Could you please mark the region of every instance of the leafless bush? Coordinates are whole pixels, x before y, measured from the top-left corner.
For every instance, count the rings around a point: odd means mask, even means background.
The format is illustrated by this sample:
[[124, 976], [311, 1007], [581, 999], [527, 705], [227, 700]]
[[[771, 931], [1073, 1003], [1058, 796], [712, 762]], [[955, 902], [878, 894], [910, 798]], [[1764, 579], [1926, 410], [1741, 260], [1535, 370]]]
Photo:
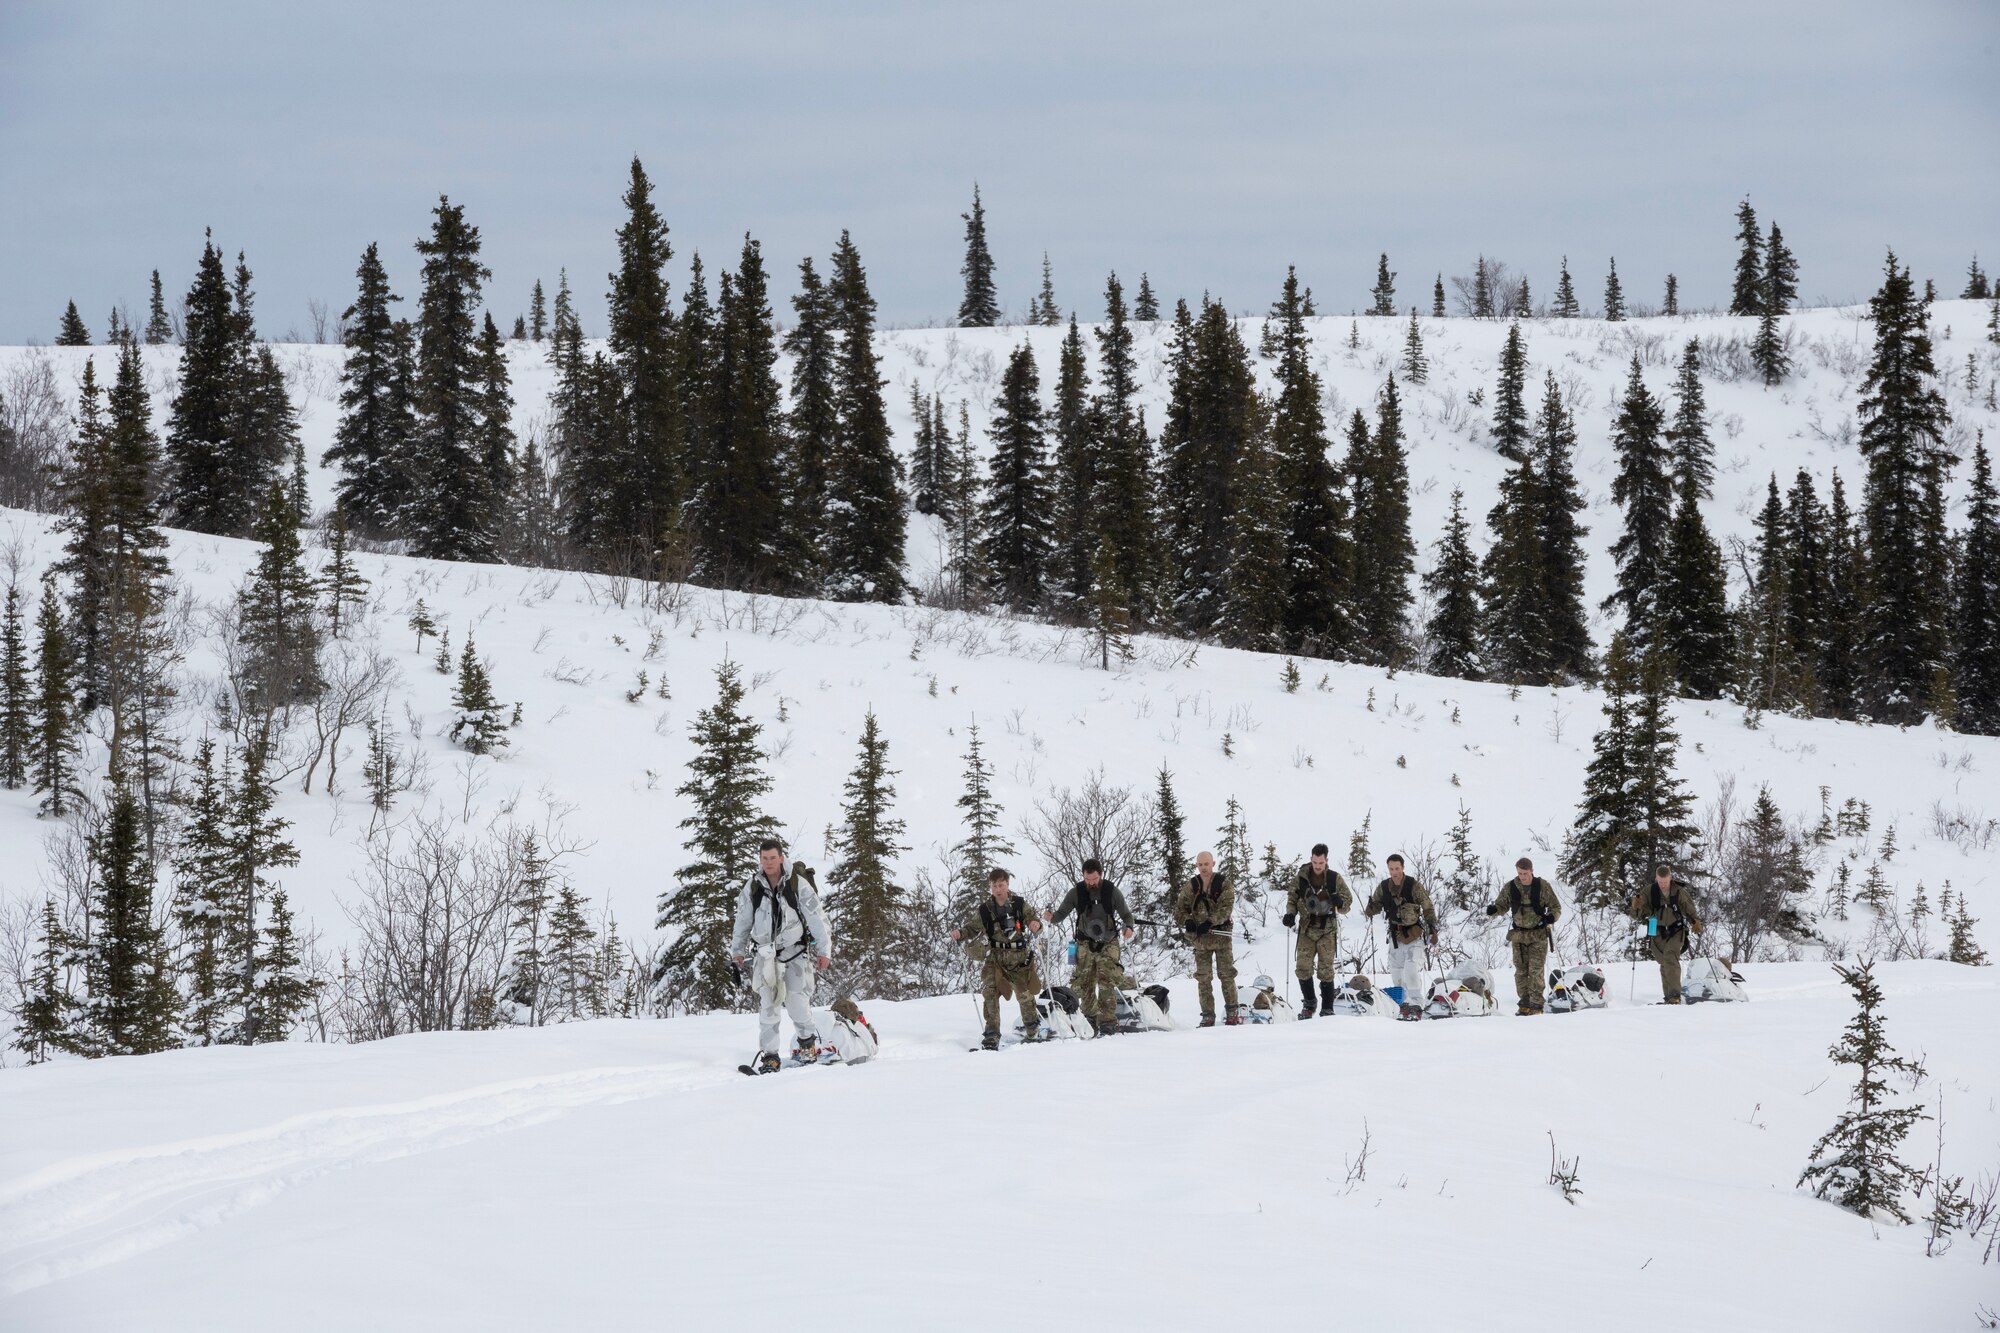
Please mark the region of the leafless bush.
[[1975, 811], [1962, 806], [1947, 809], [1941, 800], [1934, 800], [1931, 810], [1931, 831], [1933, 836], [1956, 847], [1965, 855], [1987, 852], [2000, 840], [2000, 821], [1983, 815], [1983, 811]]
[[1582, 1194], [1579, 1182], [1580, 1170], [1580, 1158], [1564, 1158], [1559, 1155], [1552, 1131], [1548, 1135], [1551, 1148], [1551, 1168], [1547, 1183], [1558, 1188], [1566, 1201], [1574, 1205]]
[[70, 441], [69, 401], [60, 387], [51, 356], [38, 348], [12, 362], [0, 393], [0, 479], [0, 505], [49, 512], [54, 508], [53, 482], [68, 458]]
[[383, 699], [401, 675], [397, 663], [383, 652], [378, 641], [345, 638], [326, 642], [319, 665], [324, 687], [304, 708], [309, 734], [310, 757], [306, 763], [302, 790], [309, 794], [322, 758], [327, 766], [326, 790], [334, 793], [343, 734], [380, 713]]
[[[1497, 318], [1524, 318], [1532, 316], [1533, 311], [1520, 306], [1519, 299], [1521, 276], [1513, 272], [1505, 262], [1482, 255], [1486, 268], [1492, 304]], [[1449, 281], [1454, 292], [1454, 303], [1460, 316], [1471, 316], [1475, 311], [1476, 265], [1474, 272], [1451, 277]]]

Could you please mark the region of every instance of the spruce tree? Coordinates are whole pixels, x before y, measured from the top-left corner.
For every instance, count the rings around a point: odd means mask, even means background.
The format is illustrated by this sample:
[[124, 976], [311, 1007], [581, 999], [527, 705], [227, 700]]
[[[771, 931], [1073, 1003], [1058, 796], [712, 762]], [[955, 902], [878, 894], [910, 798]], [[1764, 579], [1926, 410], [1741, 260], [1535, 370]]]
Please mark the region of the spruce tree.
[[498, 329], [489, 310], [485, 316], [477, 351], [477, 383], [475, 407], [474, 448], [483, 476], [484, 485], [494, 507], [491, 528], [498, 528], [498, 514], [512, 491], [515, 437], [511, 424], [513, 401], [505, 351]]
[[638, 157], [633, 157], [623, 202], [627, 218], [617, 232], [619, 262], [607, 298], [607, 354], [619, 402], [613, 420], [601, 422], [591, 452], [606, 471], [600, 519], [592, 544], [600, 550], [646, 560], [673, 540], [692, 474], [722, 465], [713, 455], [700, 456], [714, 446], [685, 413], [687, 396], [700, 393], [703, 386], [689, 381], [688, 348], [679, 347], [663, 269], [673, 256], [666, 223], [653, 203], [653, 187]]
[[492, 275], [480, 259], [480, 230], [465, 221], [464, 210], [440, 195], [430, 236], [415, 243], [423, 259], [415, 386], [416, 425], [411, 486], [401, 524], [412, 538], [412, 553], [428, 559], [490, 560], [494, 554], [493, 532], [499, 498], [493, 491], [481, 452], [483, 366], [474, 319], [483, 284]]
[[1041, 326], [1055, 327], [1061, 324], [1061, 315], [1056, 302], [1053, 286], [1052, 271], [1048, 255], [1045, 250], [1042, 260], [1042, 275], [1040, 289], [1029, 308], [1030, 316], [1028, 323]]
[[70, 347], [91, 346], [92, 342], [88, 329], [78, 312], [74, 301], [70, 301], [66, 307], [55, 342], [55, 346]]
[[1404, 377], [1409, 383], [1424, 384], [1428, 377], [1428, 364], [1421, 335], [1416, 308], [1412, 306], [1402, 362]]
[[1628, 887], [1651, 868], [1640, 860], [1634, 848], [1642, 821], [1637, 794], [1641, 749], [1634, 717], [1638, 710], [1632, 697], [1639, 688], [1639, 671], [1627, 636], [1616, 632], [1605, 657], [1603, 724], [1593, 739], [1593, 757], [1587, 767], [1584, 788], [1570, 837], [1566, 840], [1561, 874], [1576, 887], [1580, 906], [1605, 906], [1617, 902]]
[[1896, 1153], [1912, 1126], [1924, 1116], [1920, 1106], [1893, 1106], [1890, 1076], [1920, 1077], [1920, 1066], [1896, 1054], [1889, 1044], [1880, 1010], [1884, 999], [1870, 960], [1850, 967], [1834, 964], [1834, 971], [1856, 996], [1857, 1012], [1829, 1053], [1835, 1064], [1854, 1067], [1857, 1079], [1847, 1109], [1837, 1118], [1833, 1127], [1815, 1144], [1797, 1185], [1811, 1185], [1814, 1193], [1864, 1217], [1909, 1222], [1904, 1198], [1923, 1186], [1924, 1175], [1897, 1159]]
[[[1163, 761], [1157, 775], [1149, 850], [1168, 900], [1192, 877], [1185, 842], [1185, 816], [1173, 787], [1171, 771]], [[1240, 893], [1246, 887], [1237, 883], [1235, 887]]]
[[1779, 226], [1773, 221], [1765, 246], [1762, 303], [1758, 313], [1766, 315], [1782, 315], [1788, 312], [1797, 299], [1797, 266], [1795, 257], [1785, 244]]
[[206, 239], [195, 279], [186, 297], [179, 388], [171, 408], [167, 442], [167, 473], [164, 490], [168, 517], [178, 525], [208, 532], [240, 533], [248, 516], [237, 508], [236, 497], [226, 495], [241, 352], [222, 253]]
[[1396, 312], [1394, 300], [1394, 273], [1388, 269], [1386, 253], [1381, 253], [1375, 283], [1371, 290], [1372, 304], [1370, 314], [1376, 316], [1393, 316]]
[[179, 939], [178, 971], [185, 989], [183, 1037], [188, 1045], [207, 1046], [224, 1041], [242, 1000], [237, 987], [242, 973], [230, 967], [231, 915], [236, 881], [227, 828], [234, 798], [228, 773], [217, 769], [214, 742], [205, 736], [194, 753], [192, 787], [180, 794], [184, 812], [172, 857], [175, 885], [173, 916]]
[[477, 655], [472, 634], [468, 633], [462, 648], [452, 700], [454, 716], [449, 738], [474, 755], [485, 755], [508, 745], [506, 712], [494, 697], [487, 668]]
[[809, 516], [821, 512], [825, 501], [829, 461], [841, 435], [836, 376], [839, 352], [832, 295], [808, 256], [799, 264], [799, 291], [791, 300], [795, 323], [783, 336], [782, 347], [792, 358], [789, 380], [790, 411], [787, 419], [792, 442], [794, 511]]
[[[1322, 383], [1311, 361], [1312, 350], [1294, 275], [1289, 273], [1280, 304], [1283, 315], [1276, 392], [1269, 411], [1269, 452], [1272, 465], [1265, 483], [1276, 490], [1283, 509], [1282, 636], [1286, 649], [1316, 656], [1331, 655], [1347, 635], [1353, 559], [1347, 528], [1348, 517], [1339, 472], [1329, 458]], [[1237, 488], [1225, 487], [1225, 509], [1204, 508], [1183, 517], [1185, 543], [1194, 544], [1212, 536], [1218, 520], [1233, 526], [1239, 540], [1255, 535], [1249, 529], [1269, 520], [1265, 502]], [[1250, 385], [1242, 384], [1243, 400], [1249, 399]]]
[[1661, 438], [1664, 413], [1644, 383], [1636, 353], [1618, 416], [1614, 419], [1612, 441], [1618, 455], [1618, 470], [1612, 486], [1612, 499], [1624, 510], [1624, 530], [1611, 550], [1618, 567], [1617, 590], [1603, 602], [1607, 609], [1615, 607], [1623, 611], [1625, 631], [1641, 650], [1651, 642], [1656, 625], [1657, 605], [1671, 514], [1672, 490], [1668, 452]]
[[1852, 720], [1857, 714], [1861, 662], [1859, 656], [1865, 568], [1856, 527], [1848, 502], [1843, 481], [1837, 469], [1832, 476], [1826, 538], [1828, 599], [1821, 611], [1822, 640], [1815, 673], [1825, 711], [1831, 716]]
[[1671, 653], [1681, 692], [1697, 699], [1720, 698], [1733, 678], [1731, 637], [1726, 578], [1721, 550], [1705, 523], [1692, 475], [1683, 471], [1676, 485], [1676, 501], [1657, 601], [1660, 639]]
[[414, 422], [413, 403], [407, 391], [407, 350], [390, 306], [401, 299], [391, 291], [376, 243], [368, 244], [357, 271], [359, 290], [355, 301], [342, 314], [347, 352], [342, 374], [339, 421], [332, 446], [323, 454], [322, 462], [339, 466], [338, 504], [364, 534], [378, 538], [392, 535], [408, 497]]
[[1746, 196], [1737, 209], [1739, 253], [1736, 265], [1733, 292], [1729, 313], [1736, 316], [1757, 316], [1762, 314], [1765, 292], [1765, 268], [1762, 239], [1755, 212]]
[[325, 619], [330, 637], [337, 639], [366, 611], [370, 583], [355, 567], [349, 545], [349, 532], [345, 509], [336, 505], [328, 531], [328, 555], [319, 578], [319, 588], [325, 598]]
[[1691, 338], [1684, 348], [1676, 384], [1676, 406], [1673, 424], [1668, 433], [1677, 483], [1684, 490], [1690, 483], [1699, 499], [1710, 498], [1714, 473], [1713, 444], [1708, 432], [1705, 392], [1701, 379], [1699, 341]]
[[27, 785], [35, 741], [34, 699], [19, 585], [9, 584], [6, 597], [4, 616], [0, 616], [0, 787], [15, 791]]
[[285, 891], [280, 887], [271, 894], [269, 923], [264, 927], [264, 943], [258, 957], [258, 978], [255, 1005], [258, 1014], [257, 1041], [266, 1043], [285, 1041], [303, 1018], [319, 984], [304, 972], [304, 963]]
[[34, 789], [42, 798], [37, 811], [45, 817], [61, 818], [81, 802], [78, 733], [81, 721], [75, 687], [75, 667], [70, 641], [53, 583], [45, 580], [37, 625], [38, 635], [34, 703], [36, 722], [31, 762]]
[[1830, 582], [1829, 518], [1814, 491], [1812, 475], [1801, 467], [1787, 496], [1784, 518], [1788, 551], [1785, 612], [1789, 639], [1797, 655], [1800, 703], [1811, 716], [1822, 711], [1815, 670], [1825, 641], [1824, 610], [1832, 594]]
[[509, 923], [510, 951], [499, 998], [515, 1006], [515, 1020], [530, 1026], [540, 1026], [553, 995], [553, 951], [549, 942], [550, 911], [557, 877], [534, 831], [523, 834], [519, 844], [519, 881], [511, 902]]
[[1507, 460], [1518, 461], [1526, 455], [1528, 431], [1528, 414], [1525, 404], [1525, 385], [1527, 366], [1525, 343], [1517, 322], [1510, 325], [1500, 356], [1492, 430], [1496, 450]]
[[1545, 374], [1544, 399], [1536, 420], [1532, 442], [1535, 477], [1533, 530], [1539, 534], [1541, 549], [1540, 569], [1544, 585], [1545, 662], [1552, 679], [1589, 679], [1593, 673], [1592, 646], [1584, 603], [1585, 563], [1583, 540], [1591, 531], [1576, 518], [1587, 508], [1573, 469], [1577, 442], [1573, 419], [1565, 405], [1552, 370]]
[[224, 831], [231, 897], [225, 917], [226, 947], [234, 970], [230, 990], [241, 1005], [241, 1024], [228, 1039], [241, 1045], [263, 1042], [267, 1028], [259, 1004], [258, 969], [258, 923], [261, 904], [270, 901], [277, 891], [269, 871], [299, 865], [299, 849], [284, 836], [291, 823], [275, 813], [276, 793], [269, 775], [271, 736], [260, 733], [245, 746], [241, 774], [233, 792]]
[[759, 842], [773, 833], [775, 827], [760, 807], [771, 786], [758, 741], [762, 728], [741, 711], [745, 693], [737, 664], [726, 660], [717, 667], [717, 701], [697, 714], [690, 736], [696, 752], [688, 761], [688, 778], [675, 792], [693, 805], [679, 826], [688, 832], [685, 845], [692, 859], [676, 872], [676, 886], [659, 898], [655, 928], [674, 932], [661, 957], [658, 977], [669, 1000], [691, 1011], [728, 1006], [736, 989], [728, 964], [728, 948], [739, 886], [757, 863]]
[[1524, 274], [1513, 296], [1513, 308], [1520, 318], [1532, 318], [1534, 313], [1529, 281]]
[[1488, 264], [1483, 254], [1477, 258], [1475, 270], [1471, 314], [1476, 318], [1493, 318], [1496, 312]]
[[1615, 256], [1610, 262], [1609, 271], [1604, 290], [1604, 319], [1609, 322], [1622, 322], [1626, 317], [1621, 285], [1617, 274]]
[[593, 933], [584, 910], [586, 901], [573, 885], [565, 881], [559, 887], [555, 906], [550, 916], [547, 962], [543, 970], [543, 1021], [574, 1021], [594, 1016], [601, 1010], [601, 998], [592, 972]]
[[961, 812], [960, 825], [965, 835], [952, 849], [961, 874], [957, 898], [953, 904], [954, 914], [970, 911], [987, 888], [989, 871], [1004, 866], [1004, 859], [1015, 854], [1015, 848], [1007, 839], [1001, 820], [1003, 811], [992, 791], [993, 768], [983, 754], [977, 723], [968, 726], [963, 789], [955, 804]]
[[[1325, 466], [1314, 477], [1310, 455], [1316, 447], [1324, 457], [1318, 382], [1309, 361], [1296, 273], [1290, 273], [1275, 307], [1279, 322], [1272, 328], [1281, 400], [1270, 441], [1252, 442], [1259, 416], [1252, 362], [1231, 318], [1219, 302], [1205, 300], [1197, 323], [1183, 304], [1177, 307], [1170, 365], [1169, 401], [1162, 419], [1160, 487], [1165, 526], [1176, 536], [1167, 546], [1163, 601], [1172, 620], [1186, 634], [1209, 635], [1232, 619], [1230, 605], [1248, 595], [1260, 604], [1252, 638], [1273, 630], [1272, 614], [1285, 589], [1270, 582], [1268, 522], [1287, 521], [1292, 549], [1278, 553], [1278, 560], [1311, 559], [1313, 550], [1342, 561], [1325, 569], [1338, 579], [1344, 561], [1336, 553], [1344, 537], [1341, 525], [1327, 526]], [[1106, 486], [1103, 511], [1107, 516], [1126, 512], [1114, 488]], [[1329, 609], [1323, 597], [1299, 610], [1301, 622]], [[1299, 479], [1290, 495], [1274, 467]], [[1240, 549], [1244, 554], [1233, 590], [1230, 571]]]
[[892, 815], [897, 770], [887, 767], [888, 746], [871, 708], [864, 716], [858, 760], [844, 787], [843, 823], [835, 830], [829, 849], [834, 862], [829, 872], [828, 924], [863, 969], [863, 980], [878, 994], [900, 981], [900, 946], [905, 926], [906, 890], [896, 882], [892, 863], [908, 849], [901, 841], [906, 825]]
[[11, 1047], [24, 1053], [30, 1065], [46, 1062], [53, 1053], [83, 1054], [86, 1048], [80, 1037], [76, 999], [69, 989], [70, 965], [77, 951], [77, 942], [60, 920], [53, 897], [46, 897], [39, 923], [41, 943], [33, 955], [33, 970], [24, 980]]
[[161, 278], [158, 269], [151, 271], [149, 299], [149, 318], [142, 335], [147, 345], [165, 345], [173, 340], [173, 328], [164, 300]]
[[1859, 401], [1859, 443], [1869, 469], [1862, 515], [1869, 587], [1863, 611], [1860, 660], [1865, 664], [1861, 693], [1867, 709], [1877, 720], [1899, 723], [1913, 722], [1925, 713], [1934, 674], [1948, 662], [1947, 570], [1942, 507], [1934, 501], [1951, 459], [1944, 436], [1950, 419], [1935, 381], [1927, 308], [1916, 297], [1908, 271], [1890, 252], [1883, 287], [1869, 304], [1876, 328], [1873, 357]]
[[974, 610], [983, 607], [992, 575], [984, 557], [980, 509], [981, 478], [978, 463], [973, 453], [969, 406], [960, 401], [958, 430], [953, 438], [940, 509], [947, 517], [944, 573], [957, 603]]
[[1050, 485], [1038, 375], [1031, 345], [1025, 342], [1010, 355], [989, 432], [993, 447], [979, 513], [980, 548], [994, 598], [1016, 611], [1038, 611], [1046, 600], [1052, 552], [1049, 539]]
[[1481, 657], [1491, 678], [1519, 683], [1539, 683], [1549, 674], [1548, 623], [1550, 612], [1542, 539], [1537, 527], [1542, 484], [1531, 458], [1524, 458], [1501, 479], [1498, 500], [1486, 520], [1494, 536], [1482, 561]]
[[1415, 545], [1411, 534], [1406, 453], [1403, 444], [1399, 398], [1393, 373], [1378, 396], [1378, 420], [1366, 443], [1366, 454], [1357, 461], [1350, 452], [1349, 477], [1353, 500], [1353, 541], [1356, 554], [1353, 599], [1354, 627], [1363, 645], [1359, 655], [1365, 661], [1394, 666], [1403, 661], [1408, 647], [1408, 616], [1411, 600], [1410, 577], [1414, 569]]
[[836, 373], [836, 397], [840, 426], [837, 449], [830, 463], [826, 507], [822, 520], [828, 595], [840, 600], [899, 603], [908, 591], [902, 570], [905, 528], [899, 473], [882, 393], [883, 382], [872, 340], [876, 307], [857, 248], [844, 230], [834, 255], [830, 287], [841, 344]]
[[1469, 524], [1463, 511], [1463, 490], [1455, 487], [1444, 531], [1435, 545], [1436, 557], [1422, 584], [1431, 599], [1431, 611], [1424, 627], [1428, 653], [1424, 668], [1436, 675], [1470, 679], [1477, 678], [1480, 664], [1479, 644], [1478, 563], [1470, 547]]
[[1987, 300], [1992, 296], [1992, 292], [1988, 276], [1981, 268], [1976, 253], [1971, 260], [1968, 268], [1966, 285], [1960, 294], [1960, 299], [1979, 300]]
[[[1074, 315], [1061, 347], [1051, 421], [1055, 437], [1052, 500], [1054, 562], [1052, 592], [1059, 609], [1072, 619], [1079, 617], [1088, 602], [1091, 583], [1091, 557], [1096, 535], [1095, 495], [1097, 471], [1090, 429], [1090, 381], [1084, 344]], [[1181, 339], [1183, 326], [1190, 325], [1184, 301], [1176, 309], [1176, 340]]]
[[84, 1019], [93, 1055], [145, 1054], [173, 1047], [178, 1001], [164, 945], [153, 917], [154, 868], [146, 854], [142, 814], [134, 793], [121, 785], [114, 788], [108, 809], [90, 841], [96, 871], [89, 938], [85, 953], [88, 997]]
[[1790, 372], [1791, 364], [1785, 341], [1780, 331], [1778, 311], [1767, 304], [1759, 316], [1758, 330], [1750, 347], [1751, 361], [1766, 386], [1774, 386], [1782, 382]]
[[1676, 275], [1669, 273], [1666, 278], [1662, 310], [1662, 314], [1671, 317], [1678, 316], [1680, 312], [1678, 302], [1678, 285]]
[[1551, 313], [1560, 318], [1578, 318], [1582, 312], [1567, 265], [1566, 254], [1562, 260], [1555, 300], [1551, 308]]
[[[1106, 316], [1096, 333], [1099, 372], [1098, 391], [1088, 414], [1096, 457], [1092, 510], [1097, 523], [1138, 531], [1150, 530], [1155, 520], [1151, 449], [1139, 410], [1137, 368], [1122, 286], [1115, 273], [1108, 276], [1105, 290]], [[1147, 542], [1114, 541], [1100, 544], [1098, 551], [1109, 558], [1113, 582], [1099, 585], [1102, 592], [1118, 599], [1123, 615], [1136, 624], [1148, 616], [1155, 590], [1153, 545]]]
[[[1228, 555], [1222, 627], [1232, 642], [1242, 647], [1267, 651], [1281, 647], [1287, 629], [1289, 581], [1294, 571], [1288, 562], [1290, 501], [1285, 482], [1285, 460], [1276, 453], [1262, 401], [1252, 397], [1243, 435], [1243, 445], [1232, 472], [1230, 490], [1234, 517]], [[1299, 570], [1320, 593], [1317, 609], [1323, 614], [1332, 603], [1325, 595], [1327, 570]], [[1302, 559], [1325, 561], [1323, 546], [1317, 550], [1301, 548]], [[1314, 608], [1301, 606], [1295, 622], [1304, 638], [1303, 616]], [[1315, 651], [1325, 651], [1314, 635]]]
[[528, 313], [528, 329], [530, 339], [537, 342], [545, 341], [548, 329], [548, 316], [546, 300], [541, 280], [537, 278], [533, 284]]
[[111, 529], [109, 471], [109, 433], [93, 358], [86, 360], [80, 383], [71, 457], [57, 478], [56, 495], [64, 510], [56, 528], [67, 536], [62, 558], [53, 568], [70, 582], [70, 630], [76, 656], [83, 711], [94, 710], [104, 680], [104, 652], [115, 562]]
[[1159, 321], [1160, 315], [1160, 305], [1147, 275], [1143, 271], [1133, 306], [1133, 318], [1138, 321], [1150, 323]]
[[1436, 277], [1434, 285], [1432, 315], [1433, 319], [1442, 319], [1446, 317], [1445, 295], [1441, 272]]
[[1769, 480], [1766, 502], [1756, 522], [1755, 563], [1741, 618], [1744, 639], [1741, 653], [1745, 671], [1745, 703], [1756, 710], [1788, 709], [1800, 702], [1800, 646], [1794, 639], [1789, 615], [1791, 567], [1790, 532], [1774, 473]]
[[[1952, 634], [1953, 660], [1957, 691], [1957, 713], [1953, 724], [1958, 730], [1985, 735], [2000, 734], [2000, 501], [1996, 497], [1989, 456], [1981, 435], [1974, 447], [1965, 526], [1959, 538]], [[0, 715], [0, 742], [5, 740], [7, 723]]]
[[319, 664], [321, 634], [315, 581], [306, 572], [296, 514], [280, 487], [271, 486], [255, 536], [264, 545], [254, 570], [239, 596], [241, 661], [241, 704], [248, 713], [268, 714], [316, 699], [325, 687]]
[[964, 281], [964, 293], [958, 313], [958, 324], [967, 327], [991, 327], [999, 320], [993, 261], [987, 243], [983, 204], [976, 181], [971, 211], [960, 215], [965, 225], [965, 255], [960, 271]]

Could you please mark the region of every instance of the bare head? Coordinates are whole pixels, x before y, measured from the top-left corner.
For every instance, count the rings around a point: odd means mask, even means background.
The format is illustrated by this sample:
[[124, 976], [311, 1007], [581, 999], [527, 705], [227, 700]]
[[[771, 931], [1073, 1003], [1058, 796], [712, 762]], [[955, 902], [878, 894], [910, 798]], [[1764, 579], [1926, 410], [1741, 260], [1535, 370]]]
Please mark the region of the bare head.
[[1517, 882], [1525, 886], [1533, 883], [1534, 875], [1532, 860], [1524, 856], [1517, 861]]
[[1654, 874], [1655, 881], [1660, 887], [1665, 888], [1671, 884], [1673, 873], [1671, 865], [1666, 863], [1662, 863], [1656, 866]]
[[1311, 853], [1311, 865], [1315, 874], [1323, 875], [1327, 871], [1329, 850], [1326, 844], [1320, 843], [1313, 847]]
[[774, 839], [766, 839], [761, 843], [759, 853], [760, 868], [767, 878], [775, 879], [782, 871], [784, 858], [782, 845]]
[[1205, 878], [1210, 876], [1214, 873], [1216, 862], [1212, 852], [1205, 850], [1196, 854], [1195, 863], [1197, 872]]
[[1090, 858], [1083, 861], [1081, 866], [1083, 882], [1088, 887], [1094, 889], [1098, 887], [1102, 880], [1103, 873], [1101, 863], [1095, 858]]
[[1386, 863], [1389, 876], [1393, 882], [1400, 884], [1404, 877], [1405, 869], [1404, 858], [1399, 854], [1391, 854], [1387, 859]]
[[996, 902], [1005, 902], [1010, 895], [1010, 874], [1004, 869], [995, 867], [989, 873], [988, 879], [992, 896]]

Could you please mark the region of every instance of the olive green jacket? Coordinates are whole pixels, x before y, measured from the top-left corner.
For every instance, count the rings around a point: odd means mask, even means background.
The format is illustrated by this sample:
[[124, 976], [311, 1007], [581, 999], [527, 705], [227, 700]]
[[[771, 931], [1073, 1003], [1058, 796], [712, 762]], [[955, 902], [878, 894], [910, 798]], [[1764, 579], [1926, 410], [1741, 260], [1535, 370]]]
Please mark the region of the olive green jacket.
[[1425, 888], [1413, 877], [1405, 876], [1401, 888], [1397, 889], [1388, 878], [1382, 879], [1364, 910], [1364, 916], [1371, 917], [1385, 913], [1392, 945], [1408, 945], [1428, 934], [1435, 935], [1438, 929], [1438, 919], [1432, 899]]
[[1191, 924], [1208, 924], [1211, 934], [1228, 932], [1233, 926], [1235, 890], [1227, 877], [1218, 870], [1212, 878], [1208, 894], [1201, 891], [1200, 877], [1196, 875], [1179, 887], [1173, 898], [1170, 908], [1174, 921], [1184, 929]]

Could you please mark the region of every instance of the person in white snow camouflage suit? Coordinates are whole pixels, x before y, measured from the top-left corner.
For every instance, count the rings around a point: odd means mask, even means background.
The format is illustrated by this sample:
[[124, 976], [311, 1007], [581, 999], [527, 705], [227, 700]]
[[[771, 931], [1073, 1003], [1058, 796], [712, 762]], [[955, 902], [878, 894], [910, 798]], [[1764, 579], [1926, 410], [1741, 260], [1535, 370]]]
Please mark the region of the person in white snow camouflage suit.
[[738, 967], [749, 966], [752, 984], [760, 998], [759, 1064], [764, 1070], [778, 1067], [780, 1007], [790, 1016], [795, 1031], [798, 1057], [811, 1058], [817, 1054], [817, 1033], [810, 1010], [814, 968], [825, 969], [831, 965], [831, 936], [808, 869], [788, 862], [778, 841], [767, 838], [760, 846], [759, 869], [748, 878], [739, 895], [730, 952]]

